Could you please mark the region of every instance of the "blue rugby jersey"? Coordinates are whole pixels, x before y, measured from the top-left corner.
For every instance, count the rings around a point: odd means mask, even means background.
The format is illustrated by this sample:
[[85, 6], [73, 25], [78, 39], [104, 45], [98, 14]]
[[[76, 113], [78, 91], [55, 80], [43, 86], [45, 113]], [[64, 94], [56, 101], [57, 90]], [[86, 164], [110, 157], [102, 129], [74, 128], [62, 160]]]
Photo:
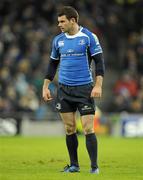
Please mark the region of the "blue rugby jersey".
[[74, 35], [69, 35], [66, 33], [62, 33], [54, 38], [52, 45], [51, 59], [56, 60], [60, 60], [59, 71], [59, 75], [58, 73], [59, 79], [59, 83], [61, 83], [65, 85], [74, 86], [87, 84], [93, 82], [92, 74], [91, 71], [89, 63], [89, 53], [91, 57], [99, 53], [102, 53], [102, 49], [98, 40], [97, 36], [88, 30], [88, 29], [81, 27], [78, 33]]

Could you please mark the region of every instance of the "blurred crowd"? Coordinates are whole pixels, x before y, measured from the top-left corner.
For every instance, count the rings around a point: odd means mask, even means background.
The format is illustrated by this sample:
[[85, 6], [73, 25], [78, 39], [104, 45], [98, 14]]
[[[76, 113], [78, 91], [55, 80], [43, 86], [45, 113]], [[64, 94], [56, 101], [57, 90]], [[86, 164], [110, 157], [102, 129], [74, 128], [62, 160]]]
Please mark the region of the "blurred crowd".
[[103, 48], [106, 64], [106, 68], [111, 70], [116, 69], [120, 77], [113, 88], [114, 98], [110, 101], [109, 108], [104, 111], [117, 111], [119, 112], [125, 110], [133, 112], [141, 112], [143, 109], [143, 2], [139, 0], [110, 0], [110, 4], [108, 0], [78, 0], [80, 1], [72, 0], [68, 1], [64, 0], [19, 0], [1, 0], [0, 3], [0, 113], [23, 112], [34, 112], [39, 119], [47, 116], [47, 108], [51, 108], [47, 104], [43, 102], [41, 93], [43, 81], [49, 59], [52, 38], [59, 33], [59, 29], [57, 28], [56, 9], [64, 5], [72, 5], [77, 9], [80, 15], [80, 24], [88, 28], [92, 31], [96, 33], [100, 40]]

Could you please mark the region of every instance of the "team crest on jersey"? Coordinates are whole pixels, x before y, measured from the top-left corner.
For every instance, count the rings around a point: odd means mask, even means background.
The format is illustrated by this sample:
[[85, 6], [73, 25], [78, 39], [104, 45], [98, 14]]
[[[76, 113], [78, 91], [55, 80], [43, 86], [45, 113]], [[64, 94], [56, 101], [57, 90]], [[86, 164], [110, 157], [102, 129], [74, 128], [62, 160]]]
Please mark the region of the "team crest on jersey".
[[85, 43], [85, 41], [86, 40], [82, 39], [78, 41], [80, 42], [77, 44], [81, 45], [84, 45]]
[[64, 41], [59, 41], [58, 43], [59, 47], [65, 46], [64, 45]]

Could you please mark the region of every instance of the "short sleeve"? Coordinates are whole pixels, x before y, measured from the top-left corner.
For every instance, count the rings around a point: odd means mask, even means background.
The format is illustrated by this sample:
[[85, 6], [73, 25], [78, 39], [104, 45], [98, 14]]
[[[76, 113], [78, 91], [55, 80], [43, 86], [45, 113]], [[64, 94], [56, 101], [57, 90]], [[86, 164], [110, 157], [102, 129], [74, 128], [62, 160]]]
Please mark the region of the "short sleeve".
[[59, 60], [59, 52], [56, 40], [56, 39], [55, 37], [52, 43], [52, 47], [51, 56], [50, 55], [51, 59], [58, 60]]
[[91, 56], [93, 56], [97, 54], [102, 53], [102, 49], [98, 39], [96, 35], [93, 33], [92, 32], [89, 36], [90, 41], [89, 46], [89, 48]]

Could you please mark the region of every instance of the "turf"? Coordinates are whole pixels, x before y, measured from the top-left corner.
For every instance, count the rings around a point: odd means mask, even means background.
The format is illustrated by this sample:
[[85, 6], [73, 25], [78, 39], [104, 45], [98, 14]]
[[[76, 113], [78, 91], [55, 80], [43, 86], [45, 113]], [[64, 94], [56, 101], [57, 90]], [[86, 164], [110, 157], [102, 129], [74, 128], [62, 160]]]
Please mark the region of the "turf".
[[80, 135], [79, 140], [79, 157], [81, 172], [76, 174], [62, 173], [60, 171], [68, 162], [68, 158], [65, 144], [64, 137], [0, 137], [0, 179], [3, 180], [68, 180], [88, 180], [86, 179], [94, 180], [92, 179], [101, 180], [143, 180], [143, 140], [140, 138], [129, 139], [127, 138], [98, 137], [99, 145], [99, 159], [100, 173], [99, 175], [91, 174], [89, 172], [89, 161], [85, 146], [84, 137]]

